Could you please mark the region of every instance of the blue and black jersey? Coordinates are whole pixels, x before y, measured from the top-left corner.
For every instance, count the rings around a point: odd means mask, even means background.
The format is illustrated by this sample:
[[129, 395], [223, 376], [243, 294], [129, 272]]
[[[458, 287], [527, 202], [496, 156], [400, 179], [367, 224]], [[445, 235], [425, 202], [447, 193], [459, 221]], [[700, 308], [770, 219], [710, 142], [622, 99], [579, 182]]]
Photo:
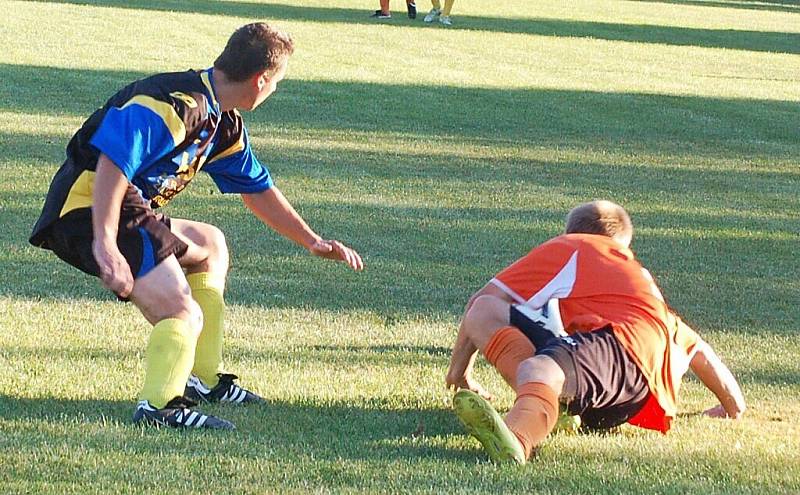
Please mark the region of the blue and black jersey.
[[222, 193], [254, 193], [272, 188], [272, 180], [267, 168], [258, 161], [251, 149], [241, 115], [236, 111], [220, 112], [213, 85], [213, 68], [209, 70], [159, 74], [134, 82], [111, 97], [106, 104], [87, 119], [68, 144], [66, 160], [54, 177], [41, 215], [34, 228], [30, 241], [35, 246], [47, 247], [47, 231], [54, 222], [75, 210], [91, 207], [95, 171], [100, 153], [105, 154], [116, 164], [146, 202], [153, 208], [164, 206], [190, 182], [198, 171], [208, 172]]

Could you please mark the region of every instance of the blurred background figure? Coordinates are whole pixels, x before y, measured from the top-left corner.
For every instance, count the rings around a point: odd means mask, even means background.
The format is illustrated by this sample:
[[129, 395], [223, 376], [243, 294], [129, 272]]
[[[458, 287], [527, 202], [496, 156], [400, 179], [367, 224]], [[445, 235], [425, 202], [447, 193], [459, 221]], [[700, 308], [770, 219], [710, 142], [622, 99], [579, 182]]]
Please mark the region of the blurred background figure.
[[[390, 19], [391, 15], [390, 11], [389, 0], [380, 0], [380, 9], [376, 10], [370, 17], [381, 19]], [[415, 19], [417, 15], [417, 10], [415, 0], [406, 0], [407, 14], [410, 19]]]
[[432, 10], [424, 17], [424, 22], [430, 23], [438, 18], [439, 22], [443, 25], [447, 26], [451, 26], [452, 22], [450, 17], [450, 13], [455, 0], [445, 0], [444, 9], [441, 6], [440, 0], [432, 0]]

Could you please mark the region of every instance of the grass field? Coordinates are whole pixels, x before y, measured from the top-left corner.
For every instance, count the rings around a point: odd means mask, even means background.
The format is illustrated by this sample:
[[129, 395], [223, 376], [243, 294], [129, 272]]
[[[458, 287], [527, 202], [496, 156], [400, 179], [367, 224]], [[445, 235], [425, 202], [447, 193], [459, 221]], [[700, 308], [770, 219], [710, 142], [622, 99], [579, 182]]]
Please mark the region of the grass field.
[[[451, 29], [406, 19], [402, 1], [393, 0], [394, 20], [374, 23], [366, 17], [378, 2], [317, 0], [299, 2], [108, 0], [0, 1], [0, 226], [0, 493], [269, 493], [273, 492], [690, 493], [800, 493], [800, 168], [800, 3], [788, 0], [534, 1], [457, 1]], [[25, 242], [68, 140], [85, 117], [128, 81], [155, 72], [207, 67], [236, 27], [253, 19], [274, 22], [292, 33], [297, 45], [286, 81], [266, 105], [246, 117], [255, 149], [301, 214], [323, 235], [348, 241], [363, 254], [368, 269], [361, 274], [309, 256], [250, 217], [237, 197], [220, 195], [203, 176], [167, 208], [168, 215], [212, 222], [225, 230], [233, 254], [228, 293], [226, 366], [269, 400], [265, 408], [206, 407], [238, 424], [234, 434], [168, 432], [129, 424], [135, 395], [141, 384], [148, 326], [132, 305], [118, 303], [89, 278]], [[559, 233], [569, 207], [594, 198], [614, 199], [628, 208], [638, 229], [633, 248], [658, 281], [668, 300], [717, 350], [740, 380], [750, 407], [740, 423], [701, 418], [698, 413], [716, 402], [693, 376], [684, 382], [680, 417], [668, 437], [627, 426], [612, 435], [553, 435], [535, 459], [523, 468], [492, 465], [451, 414], [443, 380], [460, 312], [470, 294], [531, 246]], [[509, 409], [514, 396], [482, 362], [477, 377], [496, 393], [499, 410]]]

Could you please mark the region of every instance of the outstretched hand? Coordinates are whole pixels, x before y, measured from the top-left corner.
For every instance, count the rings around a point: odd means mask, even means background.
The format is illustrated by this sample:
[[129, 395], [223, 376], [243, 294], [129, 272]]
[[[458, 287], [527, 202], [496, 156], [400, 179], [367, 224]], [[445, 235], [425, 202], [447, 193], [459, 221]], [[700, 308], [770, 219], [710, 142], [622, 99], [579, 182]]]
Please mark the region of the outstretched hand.
[[312, 254], [325, 258], [344, 262], [354, 270], [359, 271], [363, 269], [364, 265], [360, 255], [354, 250], [335, 240], [326, 240], [322, 239], [315, 242], [309, 249]]
[[703, 412], [703, 415], [708, 416], [713, 418], [730, 419], [738, 419], [738, 416], [734, 417], [730, 416], [721, 404], [718, 405]]

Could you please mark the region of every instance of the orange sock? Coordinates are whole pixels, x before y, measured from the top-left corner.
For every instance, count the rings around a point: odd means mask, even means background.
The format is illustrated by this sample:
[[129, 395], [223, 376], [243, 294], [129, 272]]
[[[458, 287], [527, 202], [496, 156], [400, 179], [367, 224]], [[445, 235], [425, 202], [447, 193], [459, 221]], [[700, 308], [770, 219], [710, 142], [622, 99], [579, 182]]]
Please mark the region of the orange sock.
[[492, 364], [498, 371], [509, 385], [515, 390], [517, 389], [517, 383], [516, 378], [518, 365], [524, 360], [533, 356], [536, 350], [528, 338], [518, 329], [512, 326], [508, 326], [502, 328], [495, 333], [487, 344], [484, 351], [484, 355], [488, 362]]
[[519, 388], [517, 398], [513, 407], [506, 417], [505, 422], [520, 441], [524, 449], [526, 458], [530, 457], [532, 449], [548, 436], [554, 427], [558, 417], [558, 394], [549, 386], [543, 383], [533, 382], [523, 383]]

